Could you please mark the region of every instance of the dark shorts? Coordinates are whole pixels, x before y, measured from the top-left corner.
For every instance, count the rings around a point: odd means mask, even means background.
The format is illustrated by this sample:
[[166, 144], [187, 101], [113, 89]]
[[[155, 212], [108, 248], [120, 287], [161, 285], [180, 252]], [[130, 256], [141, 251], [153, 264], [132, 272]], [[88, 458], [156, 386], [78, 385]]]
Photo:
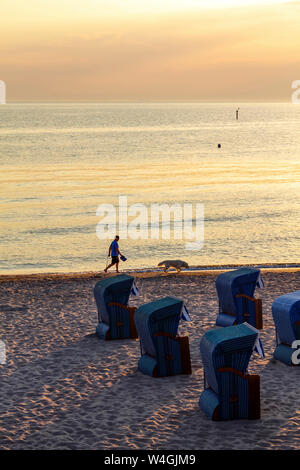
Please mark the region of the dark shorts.
[[112, 264], [120, 263], [119, 262], [119, 257], [117, 256], [112, 256]]

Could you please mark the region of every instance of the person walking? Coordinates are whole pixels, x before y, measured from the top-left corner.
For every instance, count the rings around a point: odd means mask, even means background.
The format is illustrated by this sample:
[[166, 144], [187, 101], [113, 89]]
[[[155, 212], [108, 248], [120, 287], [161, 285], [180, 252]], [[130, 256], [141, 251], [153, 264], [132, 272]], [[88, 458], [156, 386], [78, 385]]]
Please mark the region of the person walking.
[[118, 270], [119, 264], [119, 255], [122, 256], [123, 256], [120, 251], [119, 249], [118, 240], [119, 242], [119, 237], [117, 234], [115, 238], [113, 241], [110, 245], [109, 249], [108, 256], [112, 258], [111, 264], [108, 265], [104, 270], [105, 273], [107, 273], [108, 269], [114, 265], [116, 265], [116, 272], [119, 273], [119, 268]]

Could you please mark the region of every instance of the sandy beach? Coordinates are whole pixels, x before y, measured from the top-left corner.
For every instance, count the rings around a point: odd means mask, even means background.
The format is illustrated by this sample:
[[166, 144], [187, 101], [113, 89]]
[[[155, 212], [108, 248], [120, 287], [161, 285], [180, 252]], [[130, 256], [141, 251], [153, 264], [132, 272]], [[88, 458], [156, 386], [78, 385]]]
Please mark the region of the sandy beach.
[[299, 390], [300, 368], [291, 368], [271, 360], [275, 342], [274, 326], [271, 314], [271, 302], [280, 295], [300, 288], [300, 270], [283, 271], [275, 270], [262, 273], [266, 289], [257, 293], [263, 299], [264, 325], [262, 339], [266, 354], [265, 360], [254, 355], [249, 370], [261, 374], [262, 419], [257, 421], [211, 422], [199, 409], [198, 402], [203, 386], [203, 372], [198, 343], [204, 332], [214, 327], [217, 310], [217, 299], [215, 284], [217, 273], [166, 275], [156, 273], [138, 274], [136, 281], [141, 296], [131, 299], [131, 305], [137, 305], [167, 295], [173, 295], [184, 299], [192, 319], [191, 323], [181, 322], [180, 334], [189, 334], [193, 372], [191, 376], [179, 376], [155, 379], [144, 375], [137, 370], [140, 348], [138, 340], [130, 340], [103, 342], [95, 336], [97, 317], [93, 288], [97, 280], [94, 276], [44, 276], [2, 278], [0, 284], [0, 339], [5, 340], [7, 351], [7, 363], [0, 366], [0, 449], [300, 449], [300, 399]]

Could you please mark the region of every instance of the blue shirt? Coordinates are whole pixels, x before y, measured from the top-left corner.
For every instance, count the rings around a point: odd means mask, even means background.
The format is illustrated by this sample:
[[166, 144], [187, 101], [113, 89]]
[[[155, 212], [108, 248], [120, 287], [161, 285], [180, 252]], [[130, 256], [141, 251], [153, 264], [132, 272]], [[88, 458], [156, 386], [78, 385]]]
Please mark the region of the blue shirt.
[[111, 256], [118, 256], [119, 252], [118, 254], [118, 248], [119, 248], [118, 244], [116, 240], [114, 240], [111, 244], [110, 246], [111, 250]]

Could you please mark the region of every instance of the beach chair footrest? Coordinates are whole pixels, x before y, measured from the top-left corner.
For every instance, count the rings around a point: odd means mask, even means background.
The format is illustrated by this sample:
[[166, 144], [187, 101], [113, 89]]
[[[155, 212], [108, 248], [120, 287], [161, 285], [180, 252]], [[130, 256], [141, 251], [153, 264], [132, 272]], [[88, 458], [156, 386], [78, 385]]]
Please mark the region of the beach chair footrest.
[[218, 421], [219, 419], [219, 400], [218, 395], [210, 388], [206, 388], [202, 393], [199, 400], [199, 406], [202, 410], [208, 417], [214, 421]]
[[96, 328], [96, 334], [100, 339], [107, 340], [109, 339], [109, 325], [103, 322], [99, 322]]
[[292, 359], [293, 353], [296, 351], [291, 346], [283, 344], [279, 344], [276, 348], [274, 352], [274, 358], [289, 366], [293, 366], [294, 365]]
[[157, 375], [157, 360], [154, 358], [150, 356], [145, 354], [140, 359], [138, 365], [138, 369], [145, 374], [150, 376], [152, 377], [156, 377]]
[[229, 326], [233, 326], [235, 323], [236, 325], [236, 317], [232, 315], [223, 313], [220, 313], [217, 318], [216, 321], [216, 326], [226, 327]]

